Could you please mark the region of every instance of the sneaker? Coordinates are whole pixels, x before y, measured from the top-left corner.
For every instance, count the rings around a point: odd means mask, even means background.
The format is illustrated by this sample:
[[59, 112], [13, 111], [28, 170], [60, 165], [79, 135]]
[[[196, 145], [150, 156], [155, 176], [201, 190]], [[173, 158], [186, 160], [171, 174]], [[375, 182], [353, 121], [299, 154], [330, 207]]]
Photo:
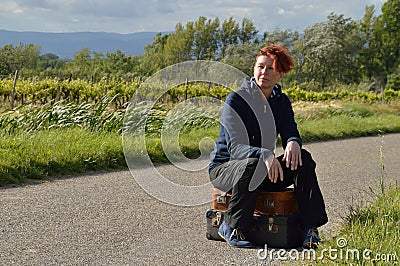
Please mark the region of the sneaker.
[[220, 226], [218, 230], [218, 234], [230, 245], [234, 247], [238, 247], [247, 248], [254, 247], [254, 245], [249, 241], [245, 240], [245, 237], [242, 231], [238, 229], [233, 229], [224, 221], [223, 221]]
[[305, 236], [303, 244], [303, 248], [308, 249], [315, 249], [317, 248], [319, 243], [321, 240], [319, 237], [317, 228], [313, 227], [311, 227], [305, 231]]

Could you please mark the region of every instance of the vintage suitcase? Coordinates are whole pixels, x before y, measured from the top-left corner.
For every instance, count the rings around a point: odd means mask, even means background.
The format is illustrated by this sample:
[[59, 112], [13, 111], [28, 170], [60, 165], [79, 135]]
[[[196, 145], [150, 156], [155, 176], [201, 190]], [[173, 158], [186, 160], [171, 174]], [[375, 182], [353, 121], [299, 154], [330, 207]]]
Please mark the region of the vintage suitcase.
[[[257, 194], [257, 198], [255, 210], [255, 214], [274, 215], [283, 215], [294, 214], [299, 212], [297, 202], [295, 197], [293, 188], [289, 188], [284, 191], [280, 192], [260, 192]], [[217, 210], [227, 210], [231, 196], [230, 192], [226, 193], [216, 188], [213, 188], [212, 191], [212, 209]]]
[[[300, 247], [302, 243], [301, 238], [301, 234], [299, 218], [299, 214], [279, 215], [266, 215], [254, 214], [252, 223], [246, 235], [249, 241], [258, 246], [263, 247], [266, 245], [272, 248], [282, 248], [287, 249]], [[207, 228], [206, 237], [210, 240], [217, 240], [224, 241], [218, 234], [218, 226], [223, 222], [224, 211], [208, 209], [206, 212]]]

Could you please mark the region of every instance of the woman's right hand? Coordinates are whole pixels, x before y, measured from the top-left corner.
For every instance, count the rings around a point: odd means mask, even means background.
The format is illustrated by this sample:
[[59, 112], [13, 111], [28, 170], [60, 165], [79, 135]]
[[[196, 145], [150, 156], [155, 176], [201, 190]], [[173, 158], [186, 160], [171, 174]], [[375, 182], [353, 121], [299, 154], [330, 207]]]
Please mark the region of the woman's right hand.
[[281, 165], [278, 159], [273, 155], [269, 156], [265, 162], [265, 163], [268, 170], [268, 178], [269, 178], [271, 182], [276, 183], [279, 177], [282, 182], [284, 178], [283, 173], [283, 171]]

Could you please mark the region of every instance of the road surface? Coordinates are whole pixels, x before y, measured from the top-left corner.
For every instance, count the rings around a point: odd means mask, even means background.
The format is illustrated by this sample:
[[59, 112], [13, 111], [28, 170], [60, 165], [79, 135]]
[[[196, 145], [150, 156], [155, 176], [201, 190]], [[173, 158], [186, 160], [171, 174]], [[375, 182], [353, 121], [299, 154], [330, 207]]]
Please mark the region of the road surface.
[[[149, 195], [137, 184], [129, 171], [118, 171], [92, 174], [33, 185], [12, 188], [0, 189], [0, 265], [189, 265], [267, 265], [258, 256], [258, 249], [235, 249], [222, 242], [207, 240], [205, 236], [205, 212], [210, 205], [209, 203], [193, 207], [181, 207], [159, 201]], [[400, 148], [400, 134], [390, 134], [383, 137], [371, 137], [307, 144], [303, 147], [311, 152], [317, 164], [317, 172], [320, 186], [324, 196], [330, 221], [319, 230], [326, 237], [333, 236], [337, 232], [350, 205], [362, 202], [368, 202], [371, 198], [370, 188], [378, 190], [381, 173], [381, 149], [385, 171], [385, 183], [389, 180], [400, 180]], [[209, 181], [205, 170], [188, 174], [170, 165], [163, 165], [156, 169], [176, 182], [203, 183]]]

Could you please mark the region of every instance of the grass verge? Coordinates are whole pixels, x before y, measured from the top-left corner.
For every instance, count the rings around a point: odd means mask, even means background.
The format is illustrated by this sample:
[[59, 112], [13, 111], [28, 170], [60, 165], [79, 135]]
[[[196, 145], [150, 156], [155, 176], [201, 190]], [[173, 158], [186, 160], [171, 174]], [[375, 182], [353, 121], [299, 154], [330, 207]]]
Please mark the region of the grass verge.
[[79, 128], [73, 129], [59, 129], [39, 131], [35, 131], [28, 133], [10, 134], [2, 134], [0, 141], [0, 185], [24, 183], [36, 179], [44, 179], [50, 177], [55, 177], [64, 175], [81, 173], [93, 170], [101, 170], [121, 168], [125, 166], [125, 161], [122, 148], [121, 136], [117, 133], [95, 132]]
[[319, 255], [316, 265], [398, 265], [400, 258], [400, 187], [394, 187], [377, 196], [376, 201], [371, 205], [365, 208], [355, 207], [350, 207], [350, 213], [346, 219], [347, 223], [337, 236], [322, 243], [318, 249]]

